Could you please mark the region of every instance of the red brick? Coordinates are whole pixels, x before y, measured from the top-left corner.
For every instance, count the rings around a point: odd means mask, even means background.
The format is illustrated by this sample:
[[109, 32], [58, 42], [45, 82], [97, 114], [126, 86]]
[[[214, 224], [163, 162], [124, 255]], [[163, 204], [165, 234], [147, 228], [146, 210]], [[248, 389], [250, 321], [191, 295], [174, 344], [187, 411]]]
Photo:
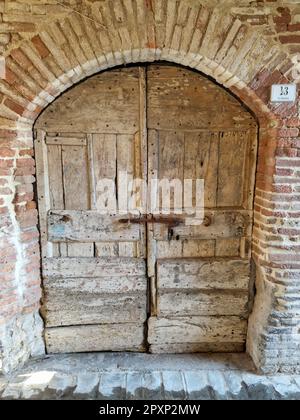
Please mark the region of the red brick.
[[25, 108], [21, 105], [8, 98], [4, 101], [4, 103], [5, 105], [14, 112], [21, 116], [22, 116], [25, 110]]
[[21, 168], [17, 168], [15, 172], [16, 177], [17, 176], [21, 176], [26, 175], [24, 176], [33, 175], [35, 174], [35, 168], [33, 167], [23, 167]]
[[8, 148], [0, 148], [0, 157], [4, 158], [7, 157], [14, 157], [16, 153], [15, 150]]
[[280, 159], [280, 158], [276, 160], [276, 166], [281, 167], [300, 167], [300, 159], [295, 158], [289, 159]]
[[27, 70], [32, 67], [32, 63], [31, 62], [20, 49], [21, 48], [18, 48], [11, 51], [11, 55], [16, 62], [20, 64], [21, 67]]
[[14, 161], [13, 159], [9, 159], [1, 160], [0, 158], [0, 168], [6, 169], [7, 168], [12, 168], [14, 165]]
[[292, 186], [290, 185], [274, 185], [273, 187], [273, 191], [279, 193], [286, 193], [286, 194], [294, 192], [293, 191]]
[[289, 127], [300, 127], [300, 119], [296, 117], [294, 118], [288, 119], [286, 122], [286, 126]]
[[13, 202], [16, 203], [17, 203], [25, 201], [32, 201], [34, 196], [33, 193], [29, 193], [21, 194], [17, 193], [14, 198]]
[[4, 216], [2, 215], [6, 215], [10, 212], [9, 211], [8, 207], [0, 207], [0, 215]]
[[275, 174], [279, 176], [291, 176], [295, 174], [295, 171], [292, 169], [286, 169], [280, 168], [276, 168], [275, 170]]
[[297, 157], [298, 150], [295, 147], [294, 149], [290, 148], [280, 148], [276, 150], [276, 155], [279, 157]]
[[300, 31], [300, 23], [295, 23], [297, 24], [289, 24], [288, 27], [288, 31], [292, 32], [296, 32]]
[[297, 137], [299, 134], [299, 129], [297, 128], [290, 128], [288, 129], [283, 129], [279, 130], [278, 135], [281, 137]]
[[34, 155], [34, 151], [31, 147], [31, 149], [20, 150], [19, 153], [20, 156], [32, 156]]
[[20, 158], [22, 159], [17, 159], [17, 165], [16, 165], [18, 168], [23, 167], [31, 167], [35, 166], [35, 162], [34, 159], [30, 158]]
[[46, 58], [50, 53], [49, 49], [47, 47], [38, 35], [31, 39], [32, 42], [39, 54], [42, 59]]
[[280, 34], [279, 39], [282, 44], [299, 44], [300, 42], [300, 35], [281, 35]]

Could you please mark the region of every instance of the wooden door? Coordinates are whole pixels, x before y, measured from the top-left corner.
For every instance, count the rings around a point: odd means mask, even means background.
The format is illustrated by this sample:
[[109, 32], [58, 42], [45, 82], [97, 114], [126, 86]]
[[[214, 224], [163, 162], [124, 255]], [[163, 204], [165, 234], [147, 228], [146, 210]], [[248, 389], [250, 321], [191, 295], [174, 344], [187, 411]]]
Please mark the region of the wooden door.
[[[46, 326], [45, 334], [47, 351], [53, 353], [115, 350], [145, 351], [145, 323], [147, 319], [147, 288], [145, 226], [136, 224], [128, 225], [119, 221], [127, 215], [118, 216], [117, 212], [119, 191], [121, 187], [120, 172], [125, 170], [133, 177], [142, 177], [146, 169], [145, 148], [144, 85], [145, 79], [144, 68], [118, 70], [99, 75], [78, 86], [52, 104], [40, 118], [37, 125], [36, 153], [41, 239], [43, 261], [42, 265], [44, 293], [42, 311]], [[105, 215], [98, 211], [98, 201], [103, 193], [98, 183], [101, 179], [111, 180], [114, 187], [114, 193], [108, 202], [109, 214]]]
[[[37, 120], [36, 152], [44, 295], [42, 311], [46, 326], [45, 338], [48, 352], [114, 351], [187, 352], [212, 351], [244, 351], [252, 288], [250, 239], [252, 232], [254, 183], [257, 141], [257, 129], [255, 121], [239, 102], [223, 89], [198, 73], [176, 66], [160, 64], [109, 71], [90, 78], [57, 99]], [[204, 201], [205, 211], [204, 224], [192, 226], [186, 223], [184, 210], [179, 224], [170, 225], [170, 220], [180, 217], [174, 214], [175, 201], [171, 199], [171, 215], [153, 214], [150, 194], [143, 204], [146, 215], [118, 214], [118, 206], [123, 186], [120, 171], [126, 171], [133, 178], [142, 178], [150, 184], [153, 178], [173, 180], [204, 179], [205, 191]], [[103, 191], [97, 187], [103, 177], [116, 187], [112, 198], [108, 203], [110, 214], [102, 215], [97, 205]], [[162, 196], [158, 190], [154, 192], [161, 200]]]
[[251, 298], [250, 242], [252, 229], [253, 207], [253, 193], [256, 157], [256, 125], [251, 115], [233, 98], [221, 88], [199, 74], [174, 66], [152, 65], [147, 71], [148, 93], [147, 97], [149, 148], [149, 177], [156, 172], [159, 179], [178, 179], [204, 179], [204, 196], [205, 216], [202, 225], [189, 226], [183, 223], [170, 229], [166, 224], [155, 223], [148, 228], [149, 271], [152, 276], [152, 300], [148, 339], [151, 353], [167, 352], [244, 351]]

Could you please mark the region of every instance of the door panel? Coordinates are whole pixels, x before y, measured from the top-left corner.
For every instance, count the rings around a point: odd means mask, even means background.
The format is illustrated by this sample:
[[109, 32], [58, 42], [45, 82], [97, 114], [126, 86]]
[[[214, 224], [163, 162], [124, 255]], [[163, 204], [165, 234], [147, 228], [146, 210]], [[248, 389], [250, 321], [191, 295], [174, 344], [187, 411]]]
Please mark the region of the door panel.
[[[204, 220], [202, 224], [191, 226], [185, 223], [184, 208], [181, 216], [182, 222], [171, 228], [165, 224], [155, 223], [152, 227], [150, 257], [155, 279], [152, 295], [154, 309], [149, 320], [149, 343], [151, 352], [222, 351], [241, 351], [245, 344], [249, 311], [249, 289], [251, 285], [249, 244], [252, 232], [252, 218], [253, 181], [255, 170], [256, 137], [255, 124], [251, 116], [244, 111], [232, 97], [224, 95], [224, 91], [201, 76], [190, 71], [170, 66], [153, 66], [147, 70], [148, 91], [149, 165], [157, 174], [158, 179], [204, 179]], [[159, 211], [164, 212], [161, 195], [157, 190]], [[197, 205], [194, 188], [193, 207]], [[179, 207], [172, 202], [171, 211]]]
[[[176, 353], [206, 351], [243, 351], [245, 346], [252, 280], [251, 267], [251, 240], [253, 220], [253, 198], [257, 144], [257, 125], [250, 113], [231, 95], [222, 88], [200, 74], [177, 66], [160, 63], [105, 72], [88, 79], [57, 99], [37, 120], [36, 154], [44, 294], [42, 312], [46, 326], [45, 337], [48, 352], [113, 351], [143, 351]], [[148, 189], [148, 194], [137, 202], [133, 213], [117, 211], [133, 203], [132, 191], [125, 196], [124, 171], [128, 177], [127, 181], [139, 178], [147, 181], [149, 188], [153, 179], [174, 181], [204, 179], [204, 220], [202, 224], [192, 226], [185, 222], [190, 216], [182, 203], [175, 199], [172, 186]], [[101, 183], [103, 179], [110, 183], [113, 192], [109, 199], [105, 195], [105, 189]], [[198, 204], [195, 188], [192, 195], [192, 208]], [[99, 210], [100, 201], [109, 211], [104, 215]], [[170, 194], [170, 207], [166, 199]]]
[[[46, 326], [45, 337], [48, 352], [97, 351], [111, 350], [145, 351], [144, 333], [148, 304], [146, 262], [145, 225], [119, 223], [120, 219], [128, 217], [126, 213], [118, 217], [117, 210], [119, 204], [121, 184], [120, 171], [127, 171], [129, 177], [145, 171], [143, 165], [147, 162], [142, 155], [145, 151], [141, 120], [141, 79], [145, 73], [138, 68], [114, 71], [110, 74], [95, 77], [81, 84], [54, 103], [48, 115], [42, 115], [36, 144], [38, 187], [42, 236], [43, 268], [43, 281], [44, 291], [42, 311]], [[109, 212], [105, 216], [98, 210], [99, 201], [105, 192], [100, 182], [103, 178], [112, 183], [113, 195], [107, 203]]]

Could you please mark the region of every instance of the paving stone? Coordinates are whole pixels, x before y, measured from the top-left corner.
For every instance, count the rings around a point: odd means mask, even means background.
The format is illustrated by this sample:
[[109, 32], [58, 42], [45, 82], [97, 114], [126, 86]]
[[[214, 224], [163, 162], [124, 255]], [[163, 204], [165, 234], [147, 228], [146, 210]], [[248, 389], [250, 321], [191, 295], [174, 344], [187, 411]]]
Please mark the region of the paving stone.
[[208, 379], [207, 372], [205, 371], [200, 372], [192, 371], [184, 372], [184, 375], [188, 394], [188, 398], [194, 400], [208, 400], [213, 399], [212, 389], [209, 384]]
[[246, 373], [242, 375], [242, 383], [244, 387], [247, 391], [249, 401], [250, 400], [278, 400], [274, 385], [271, 380], [266, 377], [262, 377], [256, 374]]
[[228, 391], [228, 387], [225, 380], [224, 375], [222, 371], [210, 370], [207, 373], [208, 382], [213, 394], [215, 399], [218, 400], [226, 400], [227, 398]]
[[22, 385], [9, 384], [6, 388], [2, 394], [1, 399], [4, 400], [16, 400], [20, 399], [22, 391]]
[[2, 394], [6, 388], [8, 384], [6, 380], [4, 378], [0, 378], [0, 398]]
[[164, 391], [165, 397], [166, 399], [175, 400], [180, 399], [178, 400], [185, 399], [186, 399], [185, 384], [184, 385], [183, 380], [180, 370], [179, 372], [173, 371], [163, 371], [162, 374]]
[[148, 372], [144, 373], [142, 382], [144, 391], [144, 398], [148, 400], [160, 400], [164, 398], [164, 395], [162, 381], [162, 376], [161, 372], [157, 371], [152, 371], [154, 372]]
[[143, 399], [144, 395], [143, 388], [143, 376], [142, 372], [129, 372], [127, 373], [126, 382], [126, 400]]
[[74, 391], [73, 396], [75, 399], [94, 399], [96, 396], [97, 391], [100, 379], [100, 375], [99, 374], [89, 373], [83, 373], [78, 375], [77, 380], [77, 385]]
[[[1, 377], [0, 382], [0, 391], [1, 399], [109, 399], [122, 400], [129, 399], [162, 400], [166, 399], [231, 400], [300, 400], [300, 376], [295, 375], [279, 374], [274, 376], [258, 375], [248, 369], [243, 369], [242, 361], [240, 361], [241, 368], [237, 368], [238, 363], [232, 363], [230, 355], [223, 359], [224, 364], [220, 363], [223, 358], [217, 357], [216, 362], [204, 355], [194, 358], [188, 357], [184, 362], [185, 370], [178, 362], [178, 358], [172, 356], [164, 357], [161, 369], [152, 369], [159, 365], [159, 357], [152, 358], [145, 355], [143, 364], [143, 356], [130, 358], [128, 353], [125, 358], [120, 355], [114, 358], [114, 354], [109, 354], [109, 369], [103, 362], [104, 358], [84, 354], [80, 355], [61, 355], [34, 361], [9, 378]], [[205, 370], [205, 359], [209, 361]], [[59, 371], [54, 369], [58, 365]], [[152, 361], [149, 367], [148, 360]]]
[[279, 375], [271, 382], [275, 384], [274, 385], [275, 390], [279, 396], [279, 398], [284, 400], [287, 399], [299, 400], [300, 398], [300, 390], [295, 381], [294, 381], [292, 376], [288, 375]]
[[229, 390], [228, 395], [228, 399], [239, 400], [248, 399], [248, 396], [247, 391], [243, 383], [242, 377], [240, 373], [238, 372], [224, 372], [224, 378], [228, 387]]
[[76, 385], [76, 379], [73, 375], [60, 373], [55, 373], [55, 374], [51, 380], [47, 389], [50, 398], [61, 399], [68, 399], [72, 397], [73, 391]]
[[98, 392], [98, 399], [124, 400], [126, 397], [126, 373], [112, 372], [106, 372], [101, 375], [99, 387]]
[[[45, 394], [45, 392], [49, 386], [55, 375], [55, 372], [51, 371], [47, 371], [43, 371], [35, 372], [29, 374], [27, 379], [24, 380], [22, 390], [22, 399], [42, 399]], [[54, 384], [55, 386], [55, 381]]]

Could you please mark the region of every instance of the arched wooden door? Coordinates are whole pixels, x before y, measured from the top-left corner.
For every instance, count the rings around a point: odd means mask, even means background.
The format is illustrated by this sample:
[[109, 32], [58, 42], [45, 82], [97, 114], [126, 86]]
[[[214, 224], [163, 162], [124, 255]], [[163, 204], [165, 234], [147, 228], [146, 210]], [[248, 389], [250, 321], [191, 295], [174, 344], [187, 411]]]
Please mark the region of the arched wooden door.
[[[109, 71], [92, 77], [61, 96], [36, 121], [36, 152], [44, 295], [42, 311], [46, 326], [45, 338], [48, 352], [119, 351], [182, 352], [213, 351], [243, 351], [246, 339], [247, 321], [251, 304], [251, 254], [250, 245], [253, 215], [253, 197], [257, 140], [257, 126], [251, 115], [226, 91], [198, 73], [176, 66], [160, 64]], [[121, 174], [125, 171], [134, 178], [141, 178], [149, 182], [155, 175], [160, 179], [205, 179], [205, 223], [195, 226], [172, 222], [172, 217], [152, 216], [146, 194], [142, 204], [147, 210], [145, 215], [117, 214], [124, 186]], [[104, 178], [113, 182], [116, 211], [105, 216], [98, 210], [99, 181]]]

